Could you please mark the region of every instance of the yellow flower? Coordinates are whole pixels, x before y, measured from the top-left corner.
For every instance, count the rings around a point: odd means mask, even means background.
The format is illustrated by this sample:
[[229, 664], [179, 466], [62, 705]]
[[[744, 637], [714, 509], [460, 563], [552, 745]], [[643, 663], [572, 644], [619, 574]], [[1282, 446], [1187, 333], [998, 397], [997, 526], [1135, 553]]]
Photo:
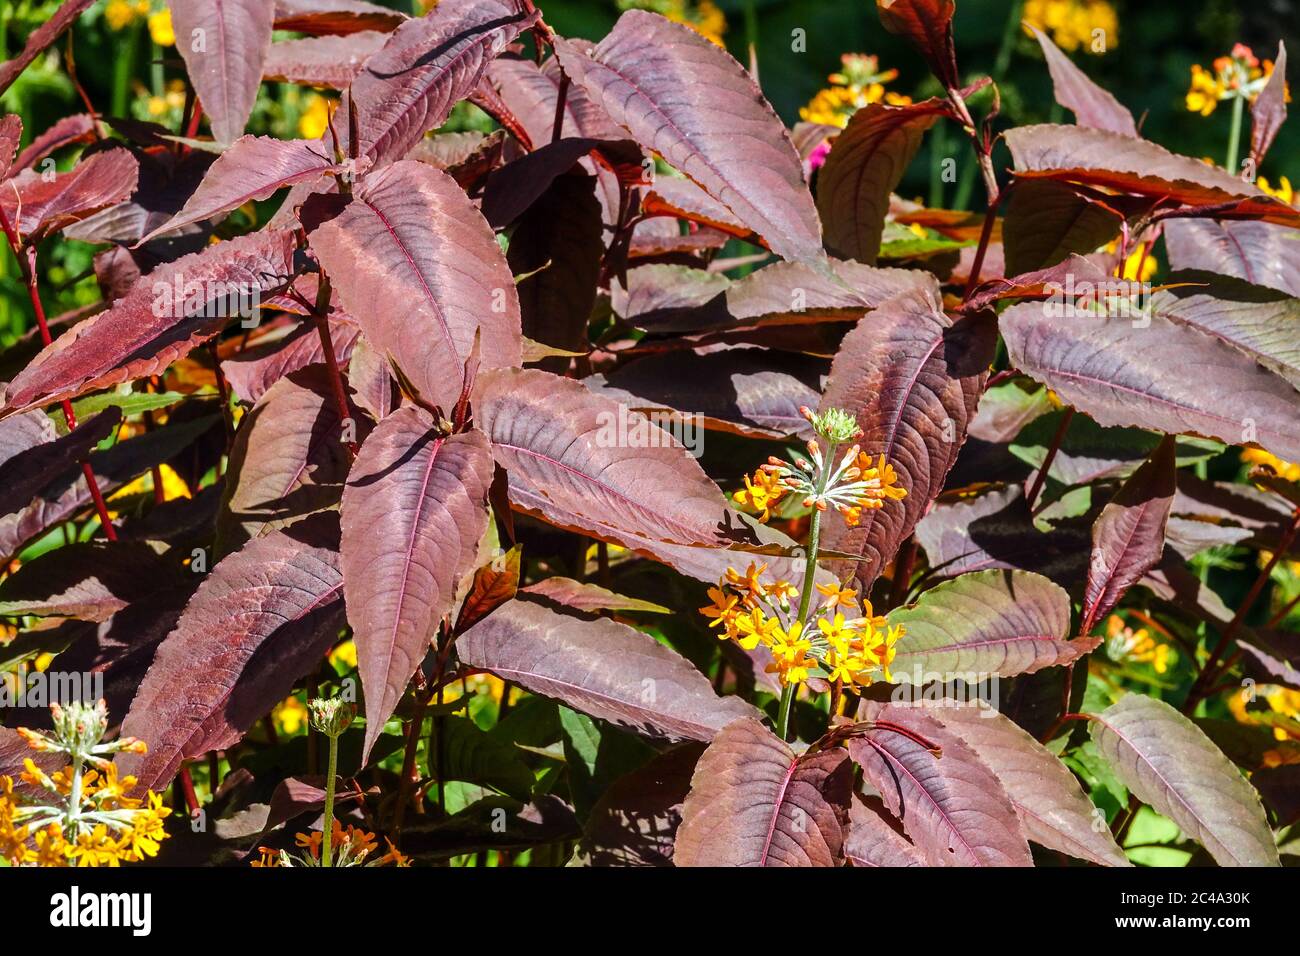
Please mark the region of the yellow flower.
[[36, 833], [33, 839], [34, 847], [26, 852], [23, 862], [41, 867], [67, 867], [70, 849], [63, 836], [62, 826], [55, 821]]
[[771, 510], [788, 491], [775, 474], [760, 468], [752, 477], [744, 476], [745, 488], [734, 493], [733, 498], [739, 504], [759, 513], [759, 520], [765, 523], [770, 520]]
[[857, 604], [857, 590], [842, 587], [837, 580], [824, 585], [816, 585], [816, 590], [827, 598], [822, 606], [828, 609], [836, 607], [855, 608]]
[[1191, 66], [1191, 79], [1189, 89], [1185, 97], [1185, 104], [1188, 111], [1198, 113], [1203, 116], [1208, 116], [1214, 111], [1224, 91], [1223, 87], [1215, 76], [1211, 74], [1198, 64]]
[[819, 91], [799, 113], [804, 121], [844, 128], [854, 113], [870, 104], [882, 102], [894, 106], [909, 105], [912, 101], [910, 97], [885, 90], [885, 85], [897, 78], [897, 70], [879, 71], [878, 57], [854, 53], [841, 56], [842, 70], [827, 77], [831, 86]]
[[1151, 664], [1156, 672], [1160, 674], [1166, 673], [1173, 656], [1171, 648], [1165, 644], [1155, 641], [1145, 628], [1134, 631], [1117, 615], [1111, 615], [1107, 622], [1107, 653], [1115, 662], [1126, 661]]
[[1257, 180], [1256, 184], [1262, 191], [1288, 205], [1295, 205], [1295, 192], [1292, 185], [1286, 176], [1280, 176], [1276, 187], [1272, 186], [1267, 178], [1260, 176]]
[[[1158, 270], [1158, 264], [1155, 258], [1150, 252], [1146, 243], [1138, 243], [1135, 247], [1127, 256], [1121, 266], [1117, 268], [1118, 277], [1128, 281], [1139, 282], [1148, 282]], [[1115, 254], [1119, 249], [1119, 239], [1109, 242], [1105, 248], [1108, 253]]]
[[174, 46], [175, 42], [175, 36], [169, 8], [165, 7], [159, 11], [149, 14], [147, 22], [152, 41], [160, 47]]
[[309, 93], [306, 97], [306, 105], [299, 118], [298, 126], [300, 137], [307, 139], [317, 139], [324, 135], [328, 128], [330, 116], [330, 101], [325, 97], [315, 93]]
[[859, 524], [862, 510], [875, 510], [883, 508], [885, 500], [900, 500], [906, 497], [908, 491], [900, 486], [896, 471], [891, 464], [887, 463], [882, 453], [874, 464], [869, 454], [859, 453], [856, 461], [852, 483], [844, 488], [851, 498], [852, 504], [841, 504], [837, 506], [849, 528]]
[[[710, 627], [729, 624], [737, 615], [736, 607], [739, 602], [738, 597], [723, 590], [724, 582], [720, 582], [718, 587], [708, 589], [707, 594], [714, 604], [698, 609], [705, 616], [713, 619], [710, 623]], [[723, 633], [724, 638], [730, 635]]]
[[111, 834], [105, 824], [99, 824], [89, 830], [84, 829], [77, 834], [75, 841], [68, 849], [67, 856], [77, 867], [118, 867], [126, 852], [121, 842]]
[[[1117, 43], [1118, 19], [1114, 6], [1104, 0], [1027, 0], [1022, 16], [1024, 21], [1051, 35], [1055, 43], [1064, 50], [1073, 51], [1081, 47], [1091, 53], [1102, 53]], [[1100, 30], [1105, 44], [1098, 46], [1093, 42], [1097, 35]]]
[[[1237, 42], [1229, 55], [1216, 58], [1210, 71], [1197, 64], [1192, 65], [1189, 88], [1184, 100], [1187, 110], [1206, 116], [1210, 115], [1221, 101], [1238, 98], [1253, 102], [1267, 83], [1275, 67], [1271, 61], [1260, 62], [1251, 49], [1243, 44]], [[1284, 87], [1284, 100], [1290, 102], [1290, 87]]]
[[1262, 449], [1252, 448], [1245, 448], [1241, 453], [1241, 460], [1248, 465], [1266, 467], [1271, 469], [1280, 477], [1287, 481], [1300, 482], [1300, 464], [1285, 461]]
[[137, 6], [123, 0], [111, 0], [106, 5], [104, 11], [105, 21], [112, 31], [119, 31], [130, 25], [135, 19], [137, 15]]
[[332, 666], [346, 670], [355, 669], [358, 665], [357, 651], [354, 641], [350, 639], [341, 643], [330, 652], [329, 659]]
[[272, 712], [272, 718], [281, 732], [290, 735], [294, 735], [305, 726], [308, 716], [307, 707], [295, 696], [290, 696], [274, 708]]

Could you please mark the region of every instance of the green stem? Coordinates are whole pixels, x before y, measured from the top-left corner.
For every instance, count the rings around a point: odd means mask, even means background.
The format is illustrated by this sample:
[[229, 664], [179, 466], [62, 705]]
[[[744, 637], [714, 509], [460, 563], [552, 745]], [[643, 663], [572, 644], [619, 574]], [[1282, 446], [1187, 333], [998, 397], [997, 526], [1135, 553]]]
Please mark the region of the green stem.
[[1245, 98], [1237, 94], [1233, 99], [1233, 106], [1232, 119], [1225, 166], [1226, 170], [1232, 175], [1236, 175], [1238, 171], [1237, 164], [1243, 121]]
[[[822, 511], [814, 506], [811, 517], [805, 572], [797, 618], [802, 626], [801, 634], [807, 631], [809, 613], [812, 601], [812, 594], [815, 583]], [[784, 742], [788, 737], [789, 719], [793, 702], [797, 692], [797, 684], [789, 683], [783, 689], [777, 717], [777, 733]], [[832, 442], [826, 450], [817, 493], [819, 498], [824, 494], [829, 476], [834, 469], [837, 444]]]
[[325, 804], [324, 809], [321, 867], [332, 867], [332, 830], [334, 818], [335, 781], [337, 766], [338, 744], [338, 735], [329, 735], [329, 749]]

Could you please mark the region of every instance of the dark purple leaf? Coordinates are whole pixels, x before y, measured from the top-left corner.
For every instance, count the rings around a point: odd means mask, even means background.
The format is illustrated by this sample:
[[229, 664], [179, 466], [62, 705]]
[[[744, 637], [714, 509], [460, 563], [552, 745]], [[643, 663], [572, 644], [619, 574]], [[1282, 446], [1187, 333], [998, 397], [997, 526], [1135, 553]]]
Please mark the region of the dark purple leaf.
[[844, 843], [844, 853], [847, 860], [855, 867], [916, 867], [925, 865], [925, 858], [918, 849], [899, 832], [894, 827], [883, 815], [855, 794], [849, 809], [849, 822]]
[[462, 578], [472, 569], [479, 543], [488, 523], [486, 500], [493, 473], [487, 440], [477, 431], [448, 436], [439, 433], [430, 413], [413, 406], [400, 409], [384, 419], [364, 442], [349, 475], [342, 502], [342, 567], [366, 705], [366, 754], [370, 750], [430, 646], [441, 620], [451, 612]]
[[[0, 515], [7, 515], [25, 508], [54, 478], [77, 462], [85, 459], [95, 446], [115, 432], [122, 419], [120, 407], [111, 406], [76, 430], [62, 437], [25, 448], [11, 447], [12, 453], [0, 462]], [[24, 444], [27, 437], [35, 437], [32, 419], [18, 419], [23, 424], [17, 427], [0, 425], [5, 445], [19, 438]], [[21, 429], [22, 436], [13, 435]]]
[[274, 42], [270, 48], [263, 69], [263, 79], [340, 90], [347, 89], [368, 57], [379, 50], [387, 41], [388, 33], [375, 31], [360, 31], [343, 36], [323, 36]]
[[923, 55], [932, 71], [946, 89], [956, 89], [959, 85], [952, 31], [952, 20], [955, 10], [954, 0], [877, 0], [876, 4], [882, 23], [889, 32], [906, 37]]
[[595, 612], [606, 610], [625, 612], [671, 613], [669, 609], [651, 602], [618, 594], [597, 585], [557, 576], [548, 578], [522, 589], [522, 593], [544, 599], [578, 611]]
[[1286, 47], [1280, 40], [1272, 74], [1251, 104], [1252, 127], [1251, 132], [1251, 157], [1256, 167], [1261, 163], [1285, 119], [1287, 94], [1286, 87]]
[[310, 35], [344, 35], [366, 30], [390, 31], [409, 18], [406, 14], [390, 8], [361, 0], [275, 0], [274, 26], [276, 30], [298, 32]]
[[674, 855], [675, 866], [835, 867], [841, 864], [844, 834], [852, 786], [852, 767], [839, 747], [800, 756], [754, 718], [734, 721], [718, 734], [698, 761], [683, 809]]
[[1075, 113], [1077, 125], [1104, 130], [1134, 138], [1139, 135], [1131, 113], [1110, 93], [1096, 84], [1036, 26], [1029, 24], [1029, 28], [1040, 44], [1052, 78], [1057, 102]]
[[30, 144], [19, 153], [13, 164], [11, 172], [15, 173], [32, 167], [54, 152], [69, 145], [94, 142], [97, 121], [85, 112], [62, 117], [43, 132], [35, 136]]
[[0, 584], [0, 614], [7, 616], [31, 615], [75, 618], [93, 622], [103, 622], [129, 604], [142, 601], [158, 591], [175, 586], [178, 572], [175, 563], [160, 556], [146, 544], [127, 541], [95, 541], [75, 543], [48, 552], [24, 564]]
[[98, 211], [126, 200], [136, 188], [138, 176], [138, 162], [128, 150], [115, 148], [95, 153], [84, 159], [67, 172], [57, 173], [51, 178], [30, 170], [17, 175], [0, 190], [0, 207], [15, 230], [25, 242], [34, 242]]
[[185, 62], [187, 71], [209, 120], [215, 140], [220, 143], [231, 143], [243, 133], [256, 99], [262, 76], [263, 66], [272, 42], [272, 29], [275, 0], [210, 0], [203, 2], [188, 0], [168, 0], [178, 50]]
[[[235, 394], [245, 401], [257, 404], [272, 385], [285, 376], [309, 365], [326, 362], [322, 343], [314, 323], [308, 322], [290, 327], [286, 335], [259, 344], [237, 353], [221, 363], [221, 368]], [[356, 324], [335, 314], [330, 320], [331, 337], [336, 359], [340, 366], [346, 367], [361, 334]]]
[[1171, 269], [1205, 271], [1235, 277], [1257, 285], [1281, 291], [1292, 297], [1300, 297], [1300, 232], [1294, 228], [1261, 222], [1239, 221], [1216, 221], [1205, 219], [1172, 219], [1165, 224], [1165, 242]]

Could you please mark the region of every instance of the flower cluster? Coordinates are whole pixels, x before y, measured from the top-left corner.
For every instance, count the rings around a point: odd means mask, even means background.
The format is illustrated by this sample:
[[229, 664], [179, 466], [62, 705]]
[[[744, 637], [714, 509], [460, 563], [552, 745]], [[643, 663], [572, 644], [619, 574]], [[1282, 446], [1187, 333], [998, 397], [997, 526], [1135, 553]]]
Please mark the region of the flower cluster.
[[[410, 859], [398, 851], [391, 841], [386, 838], [387, 852], [378, 856], [372, 856], [378, 847], [375, 834], [350, 825], [345, 828], [338, 820], [332, 820], [332, 841], [335, 855], [331, 865], [342, 867], [393, 865], [399, 867], [410, 867]], [[249, 864], [254, 867], [320, 867], [324, 831], [295, 834], [295, 844], [304, 852], [294, 855], [286, 851], [263, 847], [258, 848], [259, 857]]]
[[175, 38], [169, 9], [164, 6], [155, 11], [150, 0], [109, 0], [104, 9], [104, 19], [112, 31], [120, 31], [130, 26], [141, 18], [146, 19], [152, 41], [160, 46], [170, 46], [174, 44]]
[[1192, 65], [1190, 84], [1185, 99], [1186, 109], [1208, 117], [1221, 101], [1240, 98], [1253, 102], [1267, 82], [1273, 71], [1274, 65], [1269, 59], [1261, 62], [1249, 47], [1239, 43], [1234, 45], [1231, 54], [1214, 59], [1211, 71], [1197, 64]]
[[901, 106], [911, 104], [911, 97], [885, 90], [885, 85], [897, 78], [897, 69], [880, 71], [877, 56], [853, 53], [841, 56], [841, 70], [827, 77], [831, 86], [819, 91], [800, 112], [801, 118], [806, 121], [844, 128], [852, 116], [860, 109], [872, 103], [884, 102], [889, 105]]
[[144, 753], [145, 745], [132, 737], [101, 744], [108, 720], [104, 703], [52, 707], [55, 728], [52, 735], [20, 728], [20, 732], [34, 751], [66, 754], [71, 762], [63, 769], [49, 775], [28, 758], [20, 778], [28, 786], [46, 791], [42, 800], [21, 801], [15, 793], [13, 778], [0, 775], [0, 854], [15, 865], [110, 867], [155, 856], [166, 834], [163, 821], [171, 813], [158, 794], [149, 791], [142, 799], [127, 796], [137, 783], [133, 776], [118, 778], [116, 765], [107, 757], [118, 752]]
[[733, 495], [737, 503], [756, 511], [763, 522], [770, 520], [771, 510], [788, 492], [803, 496], [803, 506], [824, 511], [833, 506], [851, 528], [859, 523], [863, 510], [881, 509], [887, 500], [901, 500], [908, 493], [899, 485], [897, 473], [882, 455], [874, 459], [854, 443], [837, 462], [835, 456], [839, 445], [859, 437], [861, 433], [853, 419], [835, 408], [820, 416], [803, 407], [802, 412], [820, 435], [828, 440], [830, 446], [824, 454], [816, 437], [807, 443], [808, 459], [797, 456], [792, 463], [773, 457], [752, 476], [744, 477], [745, 487]]
[[874, 615], [870, 601], [859, 602], [856, 591], [833, 582], [816, 587], [825, 600], [807, 625], [798, 619], [794, 602], [799, 593], [789, 581], [763, 578], [768, 566], [751, 563], [743, 575], [731, 567], [715, 587], [707, 592], [713, 604], [700, 609], [723, 640], [732, 640], [748, 651], [762, 645], [770, 650], [773, 659], [766, 669], [778, 675], [783, 684], [799, 684], [814, 675], [849, 685], [869, 686], [878, 675], [890, 681], [889, 665], [894, 657], [894, 646], [904, 630], [899, 626], [890, 627], [884, 617]]
[[[1118, 18], [1115, 8], [1106, 0], [1027, 0], [1023, 13], [1023, 21], [1051, 35], [1056, 45], [1067, 51], [1074, 51], [1082, 47], [1089, 52], [1100, 53], [1116, 43]], [[1099, 30], [1106, 39], [1105, 46], [1094, 45], [1093, 40]]]
[[1130, 627], [1117, 615], [1111, 615], [1107, 622], [1107, 653], [1111, 660], [1118, 662], [1149, 663], [1157, 673], [1162, 674], [1168, 670], [1172, 655], [1172, 651], [1169, 645], [1155, 641], [1145, 628], [1135, 631]]

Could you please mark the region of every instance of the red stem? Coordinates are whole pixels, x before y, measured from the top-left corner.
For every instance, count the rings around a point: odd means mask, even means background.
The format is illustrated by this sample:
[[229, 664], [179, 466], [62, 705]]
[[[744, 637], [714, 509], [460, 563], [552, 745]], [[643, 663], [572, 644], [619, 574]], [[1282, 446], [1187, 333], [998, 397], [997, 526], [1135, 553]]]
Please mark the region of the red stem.
[[1027, 495], [1027, 505], [1032, 514], [1036, 501], [1065, 436], [1074, 412], [1073, 407], [1066, 407], [1063, 416], [1042, 464]]

